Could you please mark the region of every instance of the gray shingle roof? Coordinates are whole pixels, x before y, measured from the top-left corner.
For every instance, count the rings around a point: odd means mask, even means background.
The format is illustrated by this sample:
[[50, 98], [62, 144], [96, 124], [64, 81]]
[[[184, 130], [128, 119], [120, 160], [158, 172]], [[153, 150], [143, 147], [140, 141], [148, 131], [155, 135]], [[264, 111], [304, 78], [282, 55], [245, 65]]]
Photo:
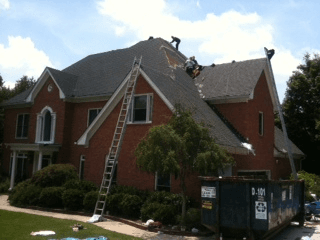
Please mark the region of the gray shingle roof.
[[[179, 65], [183, 65], [186, 59], [184, 55], [173, 48], [171, 44], [160, 38], [150, 40], [142, 41], [129, 48], [91, 55], [77, 62], [61, 71], [50, 68], [48, 68], [59, 86], [66, 96], [70, 98], [76, 97], [101, 96], [112, 95], [130, 71], [134, 57], [142, 57], [141, 67], [169, 101], [173, 105], [179, 103], [186, 108], [192, 110], [194, 114], [194, 118], [199, 122], [203, 122], [210, 127], [212, 135], [218, 144], [232, 147], [243, 148], [241, 145], [242, 139], [229, 127], [220, 118], [200, 96], [197, 88], [194, 82]], [[22, 102], [28, 95], [29, 91], [15, 100], [16, 103]]]
[[196, 82], [203, 85], [202, 88], [205, 99], [223, 98], [234, 97], [238, 97], [249, 96], [252, 92], [258, 81], [261, 74], [267, 63], [265, 58], [260, 58], [262, 59], [257, 59], [238, 62], [228, 63], [216, 65], [213, 67], [209, 66], [205, 67], [201, 74], [197, 77]]
[[[287, 152], [287, 148], [284, 140], [284, 136], [282, 130], [281, 130], [277, 127], [275, 127], [275, 147], [277, 151], [282, 152], [283, 152], [284, 149], [286, 153]], [[304, 156], [304, 154], [289, 138], [289, 142], [291, 146], [292, 154], [296, 156], [300, 156], [300, 157]]]

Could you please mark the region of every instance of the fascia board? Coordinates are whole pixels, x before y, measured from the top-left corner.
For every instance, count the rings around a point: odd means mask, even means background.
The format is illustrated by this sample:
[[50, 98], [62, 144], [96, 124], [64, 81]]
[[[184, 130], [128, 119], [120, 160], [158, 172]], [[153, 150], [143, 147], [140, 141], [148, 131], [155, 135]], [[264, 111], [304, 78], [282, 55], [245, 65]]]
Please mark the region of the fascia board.
[[235, 96], [226, 97], [210, 98], [205, 98], [204, 100], [209, 103], [215, 104], [232, 103], [244, 102], [248, 102], [248, 101], [253, 99], [253, 93], [249, 94], [251, 95]]
[[140, 72], [144, 78], [153, 89], [159, 96], [162, 100], [173, 113], [175, 110], [174, 106], [171, 103], [165, 96], [161, 91], [149, 77], [141, 68], [140, 71]]
[[124, 94], [126, 88], [126, 84], [130, 76], [130, 73], [123, 81], [116, 91], [115, 92], [107, 102], [100, 112], [94, 120], [88, 127], [83, 134], [78, 140], [75, 144], [80, 145], [88, 146], [91, 138], [102, 124], [105, 120], [110, 114], [119, 102]]
[[277, 109], [277, 97], [278, 95], [276, 91], [277, 91], [277, 89], [275, 83], [272, 79], [271, 73], [273, 76], [272, 69], [270, 69], [267, 63], [264, 69], [264, 73], [265, 73], [268, 86], [271, 98], [273, 105], [273, 111], [275, 112], [279, 111]]
[[5, 146], [8, 147], [13, 151], [49, 151], [47, 152], [54, 151], [59, 151], [59, 150], [61, 147], [61, 145], [59, 145], [53, 144], [55, 145], [50, 144], [46, 145], [42, 144], [32, 144], [14, 143], [5, 143]]
[[35, 98], [45, 84], [45, 83], [50, 75], [51, 79], [52, 78], [56, 86], [58, 87], [59, 91], [59, 95], [60, 99], [64, 99], [65, 97], [65, 95], [58, 84], [48, 68], [45, 68], [45, 69], [39, 78], [35, 86], [28, 96], [26, 100], [26, 102], [33, 102]]

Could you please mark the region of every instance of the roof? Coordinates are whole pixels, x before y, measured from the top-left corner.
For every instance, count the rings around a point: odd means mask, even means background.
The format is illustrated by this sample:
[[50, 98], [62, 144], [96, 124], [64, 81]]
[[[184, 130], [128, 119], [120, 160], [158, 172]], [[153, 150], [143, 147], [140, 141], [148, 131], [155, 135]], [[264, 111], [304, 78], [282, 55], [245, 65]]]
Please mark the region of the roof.
[[[173, 106], [178, 103], [187, 109], [191, 109], [195, 120], [199, 122], [203, 122], [209, 128], [212, 135], [218, 144], [225, 146], [235, 152], [249, 153], [242, 145], [244, 140], [227, 124], [210, 107], [200, 96], [197, 87], [194, 82], [189, 76], [181, 67], [187, 58], [182, 53], [178, 51], [168, 42], [160, 38], [150, 40], [142, 41], [128, 48], [116, 50], [108, 52], [90, 55], [66, 68], [61, 71], [50, 68], [46, 68], [34, 88], [10, 100], [6, 104], [10, 105], [13, 104], [26, 103], [26, 100], [31, 101], [43, 85], [47, 77], [51, 76], [58, 86], [60, 91], [60, 97], [68, 99], [89, 97], [96, 96], [113, 96], [118, 90], [128, 75], [131, 69], [134, 57], [138, 57], [142, 56], [141, 69], [169, 103]], [[112, 99], [120, 99], [118, 98], [109, 98]]]
[[[275, 143], [274, 141], [275, 146], [275, 150], [279, 153], [287, 153], [288, 151], [284, 140], [284, 136], [283, 132], [279, 128], [275, 126]], [[291, 146], [291, 150], [294, 157], [302, 157], [306, 155], [289, 139], [289, 143]]]
[[203, 95], [206, 100], [215, 99], [240, 98], [248, 98], [252, 94], [257, 82], [263, 71], [267, 65], [267, 58], [261, 58], [260, 59], [256, 59], [238, 62], [227, 63], [223, 64], [218, 64], [214, 66], [209, 66], [205, 67], [201, 74], [197, 77], [196, 82], [201, 88]]

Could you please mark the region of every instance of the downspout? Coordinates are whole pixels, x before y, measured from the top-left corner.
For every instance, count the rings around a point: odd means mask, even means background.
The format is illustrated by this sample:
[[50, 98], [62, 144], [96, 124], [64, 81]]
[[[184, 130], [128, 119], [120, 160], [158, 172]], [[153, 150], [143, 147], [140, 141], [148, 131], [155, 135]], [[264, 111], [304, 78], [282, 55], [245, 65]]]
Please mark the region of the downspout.
[[284, 141], [287, 148], [288, 152], [289, 161], [291, 166], [292, 172], [294, 179], [294, 180], [298, 180], [298, 179], [294, 162], [292, 154], [291, 146], [289, 143], [289, 141], [287, 133], [286, 126], [284, 121], [282, 109], [280, 103], [278, 94], [276, 88], [274, 77], [271, 65], [270, 59], [268, 56], [268, 50], [265, 48], [264, 48], [266, 56], [272, 83], [273, 89], [273, 91], [275, 95], [277, 108], [281, 122], [283, 134], [284, 136]]

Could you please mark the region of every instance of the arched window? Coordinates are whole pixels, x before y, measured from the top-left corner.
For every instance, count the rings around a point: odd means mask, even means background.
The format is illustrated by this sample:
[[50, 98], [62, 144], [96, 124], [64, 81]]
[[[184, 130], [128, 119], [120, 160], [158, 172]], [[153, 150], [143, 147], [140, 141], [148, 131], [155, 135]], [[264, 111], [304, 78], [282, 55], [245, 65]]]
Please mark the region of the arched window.
[[54, 143], [55, 130], [56, 120], [56, 113], [53, 112], [51, 108], [47, 106], [39, 113], [38, 112], [37, 121], [37, 125], [36, 142], [41, 143]]

